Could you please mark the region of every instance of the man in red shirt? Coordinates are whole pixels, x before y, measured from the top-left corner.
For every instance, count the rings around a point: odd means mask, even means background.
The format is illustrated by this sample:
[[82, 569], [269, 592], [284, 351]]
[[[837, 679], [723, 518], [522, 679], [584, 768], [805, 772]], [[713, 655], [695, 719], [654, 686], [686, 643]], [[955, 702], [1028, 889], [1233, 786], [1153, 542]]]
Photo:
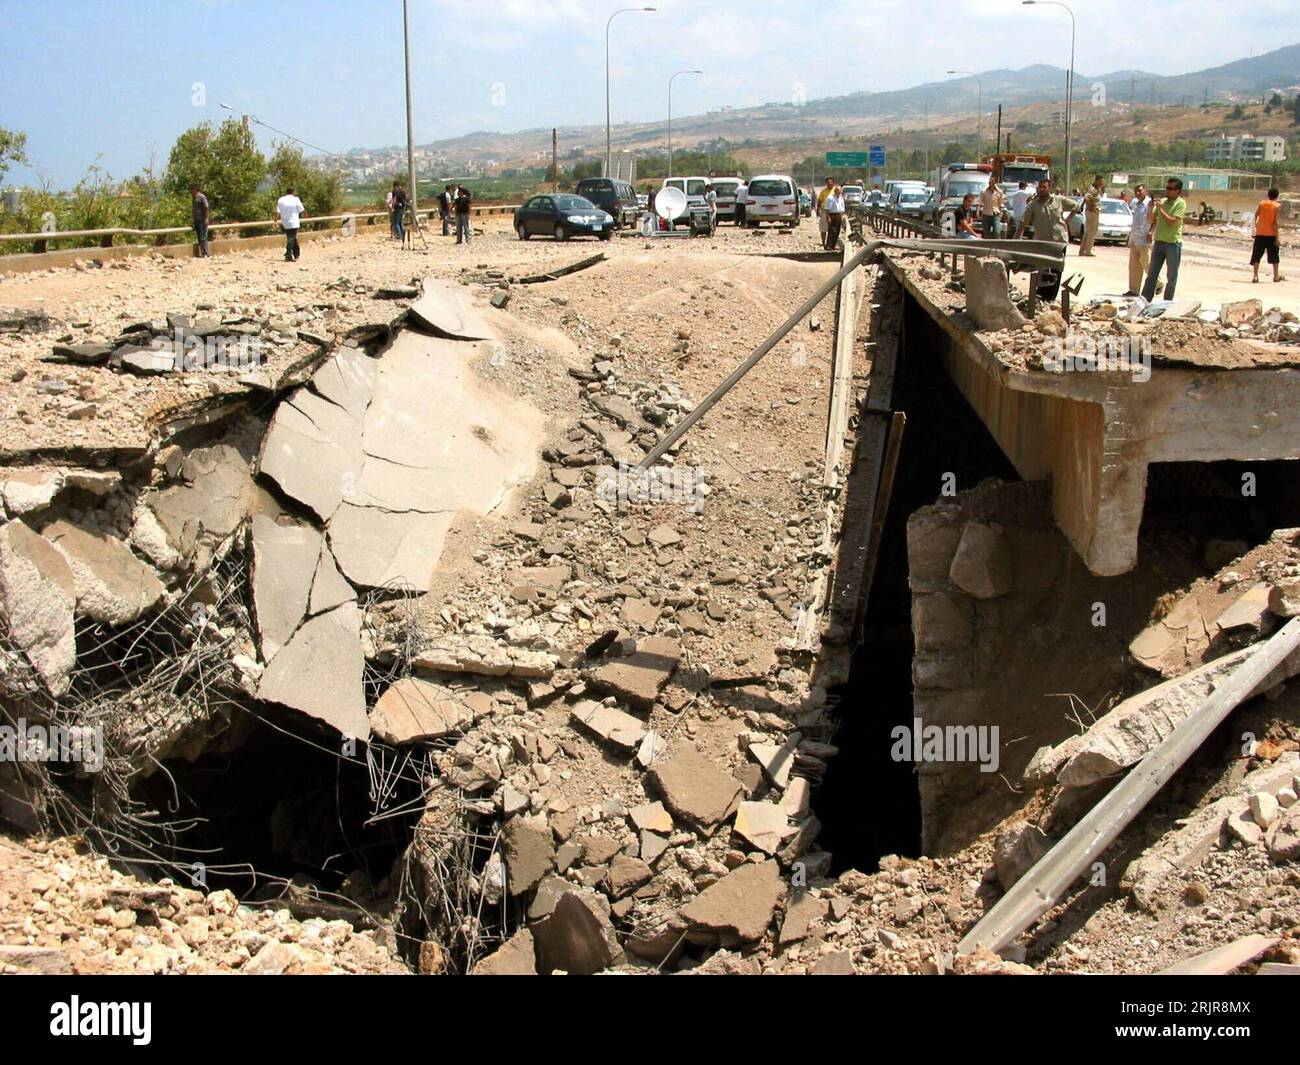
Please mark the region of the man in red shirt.
[[1280, 211], [1279, 188], [1270, 188], [1266, 199], [1259, 204], [1254, 216], [1255, 230], [1251, 260], [1253, 273], [1252, 282], [1259, 283], [1259, 264], [1265, 253], [1273, 269], [1275, 283], [1285, 280], [1280, 273], [1279, 235], [1278, 220]]

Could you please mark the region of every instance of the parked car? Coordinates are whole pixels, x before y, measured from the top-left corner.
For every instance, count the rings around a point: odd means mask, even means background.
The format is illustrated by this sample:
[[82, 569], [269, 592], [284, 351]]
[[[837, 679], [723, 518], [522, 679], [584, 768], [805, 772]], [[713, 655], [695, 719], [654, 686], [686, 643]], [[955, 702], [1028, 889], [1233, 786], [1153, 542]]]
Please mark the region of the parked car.
[[640, 207], [635, 189], [625, 181], [608, 178], [589, 178], [578, 181], [576, 195], [584, 198], [610, 215], [614, 219], [616, 229], [625, 226], [635, 226], [639, 218]]
[[882, 190], [874, 189], [866, 194], [862, 202], [863, 207], [878, 209], [884, 210], [888, 205], [888, 198]]
[[923, 185], [897, 185], [893, 191], [888, 209], [893, 213], [903, 216], [919, 218], [930, 198], [929, 193]]
[[[1103, 197], [1101, 201], [1097, 242], [1111, 242], [1127, 244], [1132, 228], [1132, 212], [1128, 204], [1116, 198]], [[1068, 228], [1070, 242], [1081, 241], [1084, 227], [1084, 215], [1081, 211], [1070, 220]]]
[[[939, 227], [944, 236], [955, 236], [955, 211], [960, 207], [965, 195], [974, 195], [977, 206], [980, 193], [988, 187], [991, 166], [983, 164], [965, 164], [955, 163], [949, 165], [942, 173], [938, 187], [930, 198], [921, 214], [923, 220]], [[980, 228], [981, 220], [977, 209], [973, 223], [976, 229]]]
[[851, 184], [842, 186], [846, 209], [851, 209], [862, 206], [866, 198], [866, 194], [863, 186], [854, 184]]
[[804, 217], [812, 217], [813, 197], [807, 190], [800, 188], [798, 194], [800, 214]]
[[885, 182], [884, 189], [886, 196], [892, 203], [894, 191], [904, 187], [910, 187], [925, 190], [927, 187], [924, 181], [909, 179], [890, 179]]
[[793, 179], [787, 175], [769, 175], [758, 175], [749, 182], [749, 196], [747, 202], [746, 224], [748, 228], [757, 228], [764, 222], [779, 222], [791, 228], [797, 227], [800, 222], [799, 203]]
[[735, 221], [736, 193], [742, 183], [742, 179], [738, 177], [715, 177], [708, 180], [714, 187], [716, 195], [716, 208], [718, 220]]
[[663, 181], [662, 187], [674, 187], [683, 192], [687, 198], [687, 209], [677, 218], [672, 223], [674, 229], [681, 225], [691, 225], [691, 210], [707, 203], [704, 198], [706, 186], [711, 182], [706, 176], [688, 176], [668, 178]]
[[566, 241], [576, 236], [596, 236], [602, 240], [609, 240], [615, 228], [614, 217], [585, 198], [571, 194], [553, 194], [533, 197], [516, 209], [514, 216], [515, 228], [520, 240], [526, 240], [535, 235], [549, 235], [560, 241]]

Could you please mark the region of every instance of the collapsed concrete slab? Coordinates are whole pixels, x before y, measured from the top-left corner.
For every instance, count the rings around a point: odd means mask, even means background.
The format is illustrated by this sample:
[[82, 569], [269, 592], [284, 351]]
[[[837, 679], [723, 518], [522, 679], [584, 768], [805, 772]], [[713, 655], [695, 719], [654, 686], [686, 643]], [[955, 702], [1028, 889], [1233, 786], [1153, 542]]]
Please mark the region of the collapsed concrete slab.
[[344, 735], [364, 739], [370, 735], [362, 683], [364, 660], [360, 637], [360, 616], [355, 603], [346, 603], [303, 623], [285, 646], [281, 647], [262, 675], [257, 691], [257, 698], [292, 708], [325, 722]]
[[13, 520], [0, 527], [0, 625], [53, 695], [62, 695], [67, 691], [76, 656], [74, 622], [76, 596], [74, 575], [63, 554], [21, 521]]
[[251, 523], [251, 576], [254, 617], [258, 632], [263, 661], [268, 663], [297, 630], [307, 613], [315, 575], [321, 559], [322, 537], [317, 530], [307, 525], [291, 521], [281, 524], [266, 514], [255, 514]]
[[312, 392], [304, 386], [278, 407], [264, 440], [259, 466], [261, 473], [271, 479], [285, 494], [309, 507], [324, 521], [328, 521], [346, 497], [354, 491], [363, 463], [361, 444], [362, 421], [339, 405]]
[[498, 338], [498, 333], [473, 301], [471, 292], [467, 287], [443, 278], [429, 277], [423, 280], [422, 294], [407, 310], [416, 325], [440, 337], [455, 340], [489, 340]]
[[0, 502], [11, 517], [43, 509], [48, 506], [63, 488], [65, 483], [64, 471], [56, 468], [31, 467], [6, 469], [0, 477]]
[[742, 783], [719, 767], [692, 745], [683, 743], [669, 757], [656, 764], [649, 772], [650, 783], [662, 795], [667, 806], [676, 815], [706, 828], [720, 822], [730, 814], [743, 791]]
[[618, 942], [604, 899], [592, 893], [573, 890], [560, 896], [550, 916], [533, 927], [539, 970], [545, 974], [562, 972], [574, 975], [592, 975], [624, 961], [625, 955]]
[[60, 519], [45, 527], [42, 534], [66, 559], [73, 574], [78, 613], [93, 620], [120, 626], [134, 621], [156, 605], [164, 594], [164, 588], [153, 569], [140, 560], [122, 540], [107, 534], [91, 532]]
[[612, 694], [641, 710], [649, 710], [673, 674], [681, 657], [681, 646], [668, 638], [651, 636], [638, 641], [634, 654], [619, 658], [611, 658], [591, 671], [590, 679], [594, 687]]

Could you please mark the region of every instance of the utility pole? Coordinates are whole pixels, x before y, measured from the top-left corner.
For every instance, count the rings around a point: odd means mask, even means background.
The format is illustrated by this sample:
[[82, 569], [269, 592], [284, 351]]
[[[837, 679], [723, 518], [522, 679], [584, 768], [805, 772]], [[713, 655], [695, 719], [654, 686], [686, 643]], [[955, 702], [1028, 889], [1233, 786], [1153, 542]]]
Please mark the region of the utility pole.
[[413, 116], [411, 70], [411, 62], [408, 0], [403, 0], [403, 18], [406, 90], [407, 143], [409, 196], [409, 203], [413, 212], [417, 206], [417, 182], [414, 151]]
[[553, 185], [553, 192], [559, 192], [558, 144], [558, 132], [557, 128], [553, 128], [552, 135], [552, 163]]

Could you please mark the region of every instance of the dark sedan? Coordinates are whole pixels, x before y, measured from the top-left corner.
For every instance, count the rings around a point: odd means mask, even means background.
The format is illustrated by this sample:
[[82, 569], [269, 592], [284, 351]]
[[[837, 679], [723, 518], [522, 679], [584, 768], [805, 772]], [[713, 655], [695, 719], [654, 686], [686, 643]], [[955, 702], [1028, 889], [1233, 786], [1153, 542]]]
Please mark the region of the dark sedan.
[[514, 220], [516, 232], [521, 240], [526, 240], [535, 235], [553, 236], [556, 240], [566, 241], [576, 236], [596, 236], [603, 240], [609, 240], [616, 226], [612, 216], [583, 197], [567, 194], [534, 196], [515, 210]]

